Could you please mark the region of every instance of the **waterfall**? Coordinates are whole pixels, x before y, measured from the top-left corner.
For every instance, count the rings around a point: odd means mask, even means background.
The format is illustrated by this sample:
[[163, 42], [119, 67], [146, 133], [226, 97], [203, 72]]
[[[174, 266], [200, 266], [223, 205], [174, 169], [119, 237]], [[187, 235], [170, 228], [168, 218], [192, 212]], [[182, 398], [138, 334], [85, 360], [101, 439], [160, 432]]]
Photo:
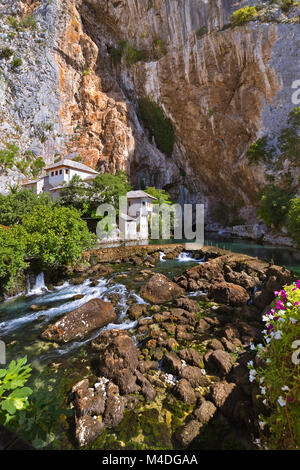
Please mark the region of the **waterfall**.
[[159, 251], [160, 259], [161, 262], [165, 262], [167, 260], [164, 259], [165, 255], [162, 251]]
[[181, 252], [177, 258], [177, 260], [180, 262], [204, 262], [204, 258], [200, 259], [197, 259], [193, 258], [192, 253], [186, 252]]
[[44, 277], [44, 273], [42, 272], [36, 276], [33, 287], [31, 289], [31, 284], [29, 275], [27, 278], [27, 296], [36, 295], [42, 294], [43, 293], [48, 290], [45, 284]]

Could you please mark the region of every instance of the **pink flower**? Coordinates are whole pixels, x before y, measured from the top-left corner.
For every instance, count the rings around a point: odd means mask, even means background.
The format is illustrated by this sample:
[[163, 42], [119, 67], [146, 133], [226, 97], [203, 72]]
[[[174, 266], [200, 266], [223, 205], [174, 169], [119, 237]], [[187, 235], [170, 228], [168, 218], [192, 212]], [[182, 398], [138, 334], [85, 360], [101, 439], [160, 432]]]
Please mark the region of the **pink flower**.
[[299, 304], [299, 302], [297, 300], [294, 304], [294, 306], [298, 306]]
[[278, 301], [276, 307], [276, 308], [280, 310], [281, 309], [285, 309], [284, 304], [282, 301]]

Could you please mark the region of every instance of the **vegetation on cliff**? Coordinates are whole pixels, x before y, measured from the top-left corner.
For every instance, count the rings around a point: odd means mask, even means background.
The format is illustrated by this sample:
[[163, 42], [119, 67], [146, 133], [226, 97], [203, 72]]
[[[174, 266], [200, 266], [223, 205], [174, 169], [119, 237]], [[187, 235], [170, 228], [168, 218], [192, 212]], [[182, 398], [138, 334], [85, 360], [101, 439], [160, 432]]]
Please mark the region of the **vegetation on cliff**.
[[166, 117], [162, 108], [155, 103], [151, 101], [148, 98], [144, 97], [139, 99], [138, 103], [139, 109], [139, 115], [144, 125], [149, 132], [151, 141], [154, 137], [158, 149], [168, 157], [172, 156], [174, 146], [175, 142], [175, 133], [171, 121]]

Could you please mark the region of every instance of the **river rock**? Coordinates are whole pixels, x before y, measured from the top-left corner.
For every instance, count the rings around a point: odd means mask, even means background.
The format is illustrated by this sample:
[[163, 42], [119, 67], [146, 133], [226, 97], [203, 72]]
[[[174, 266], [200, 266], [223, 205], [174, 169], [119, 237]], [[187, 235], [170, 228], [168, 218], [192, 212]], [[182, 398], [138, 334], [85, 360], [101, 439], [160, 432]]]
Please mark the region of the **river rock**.
[[210, 288], [208, 293], [208, 297], [219, 303], [228, 304], [233, 306], [237, 306], [242, 305], [247, 303], [250, 297], [247, 291], [242, 287], [238, 285], [227, 282], [222, 282], [218, 283], [214, 283]]
[[185, 379], [188, 380], [192, 387], [199, 387], [197, 386], [205, 387], [209, 385], [209, 381], [207, 377], [203, 374], [200, 368], [192, 366], [184, 366], [181, 371], [181, 372], [180, 376]]
[[165, 371], [167, 372], [175, 375], [179, 375], [181, 371], [182, 367], [182, 363], [178, 356], [173, 352], [167, 352], [163, 358], [162, 365]]
[[212, 371], [215, 371], [223, 375], [229, 373], [235, 361], [235, 359], [231, 354], [226, 352], [219, 349], [217, 350], [206, 354], [204, 358], [206, 363], [207, 368]]
[[194, 391], [189, 382], [185, 379], [180, 379], [177, 383], [173, 389], [173, 393], [177, 398], [185, 403], [190, 404], [194, 404], [196, 401], [196, 395]]
[[210, 401], [206, 400], [204, 401], [203, 401], [199, 408], [195, 408], [194, 414], [197, 419], [204, 424], [208, 423], [213, 417], [215, 414], [217, 410], [216, 406]]
[[101, 435], [104, 429], [104, 423], [95, 416], [86, 415], [77, 419], [76, 420], [76, 430], [75, 435], [79, 446], [82, 447], [89, 445], [98, 437]]
[[180, 445], [184, 447], [188, 446], [197, 436], [202, 426], [202, 422], [201, 424], [198, 420], [191, 420], [176, 432], [176, 438]]
[[130, 307], [128, 310], [128, 314], [131, 320], [136, 320], [144, 314], [147, 310], [147, 304], [135, 304], [131, 306]]
[[88, 381], [89, 380], [85, 379], [74, 386], [72, 390], [73, 400], [74, 405], [77, 418], [87, 415], [100, 415], [104, 412], [105, 406], [105, 399], [104, 394], [102, 390], [96, 391], [92, 388], [88, 388]]
[[171, 301], [183, 295], [184, 291], [183, 289], [173, 282], [169, 280], [166, 276], [157, 273], [153, 276], [141, 287], [140, 294], [145, 300], [149, 301], [154, 304], [160, 304]]
[[41, 335], [43, 339], [54, 341], [60, 343], [66, 343], [75, 339], [79, 339], [85, 336], [92, 331], [98, 328], [101, 328], [116, 320], [116, 314], [112, 304], [97, 298], [98, 299], [93, 299], [80, 307], [68, 313], [55, 323], [47, 328]]
[[236, 388], [236, 384], [223, 381], [224, 382], [219, 382], [215, 384], [211, 387], [211, 395], [212, 399], [216, 406], [216, 407], [220, 408], [224, 406], [226, 402], [227, 399], [228, 401], [235, 388]]
[[131, 372], [135, 371], [138, 366], [138, 351], [135, 345], [133, 340], [127, 335], [119, 335], [114, 338], [106, 347], [100, 354], [99, 363], [99, 368], [102, 374], [106, 377], [110, 378], [114, 380], [118, 383], [118, 375], [123, 369], [127, 369]]
[[191, 348], [186, 348], [188, 349], [183, 349], [178, 352], [179, 357], [187, 363], [193, 366], [200, 367], [202, 366], [203, 356], [196, 351], [195, 349]]
[[121, 423], [123, 419], [125, 410], [125, 400], [122, 396], [118, 395], [113, 395], [109, 397], [108, 397], [106, 401], [106, 408], [103, 417], [103, 421], [106, 426], [110, 426], [114, 427]]

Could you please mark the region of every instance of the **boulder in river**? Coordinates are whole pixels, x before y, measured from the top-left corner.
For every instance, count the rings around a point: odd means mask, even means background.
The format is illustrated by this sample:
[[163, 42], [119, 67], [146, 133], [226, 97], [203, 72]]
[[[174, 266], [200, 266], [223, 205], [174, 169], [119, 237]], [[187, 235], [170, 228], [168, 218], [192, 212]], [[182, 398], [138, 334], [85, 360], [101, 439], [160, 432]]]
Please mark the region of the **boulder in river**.
[[68, 313], [55, 323], [47, 328], [41, 335], [43, 339], [54, 341], [60, 343], [66, 343], [75, 339], [80, 339], [95, 329], [103, 327], [116, 320], [116, 314], [113, 305], [110, 303], [97, 298], [91, 300], [80, 307]]
[[140, 294], [145, 300], [149, 301], [154, 304], [160, 304], [171, 301], [177, 298], [182, 296], [184, 293], [184, 289], [168, 279], [167, 277], [162, 274], [157, 273], [153, 276], [143, 285], [141, 289]]

